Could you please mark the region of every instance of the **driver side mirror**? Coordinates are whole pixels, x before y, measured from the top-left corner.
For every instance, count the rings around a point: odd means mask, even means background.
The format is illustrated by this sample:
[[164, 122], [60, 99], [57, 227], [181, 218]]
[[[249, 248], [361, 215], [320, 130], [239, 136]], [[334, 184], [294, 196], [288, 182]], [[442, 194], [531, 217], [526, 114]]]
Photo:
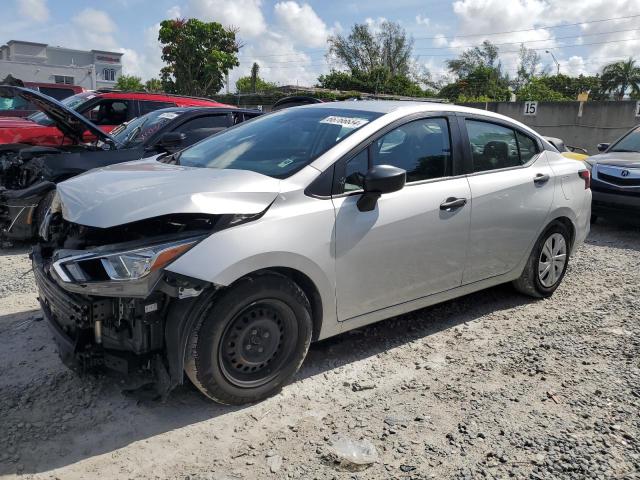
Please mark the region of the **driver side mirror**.
[[610, 144], [611, 143], [599, 143], [597, 146], [597, 148], [599, 152], [603, 152], [609, 148]]
[[360, 211], [370, 211], [374, 209], [381, 195], [401, 190], [404, 186], [406, 182], [406, 171], [402, 169], [389, 165], [378, 165], [369, 169], [364, 179], [364, 192], [357, 202], [357, 206]]
[[186, 136], [184, 133], [176, 132], [165, 132], [158, 140], [155, 145], [156, 148], [160, 148], [169, 151], [174, 149], [180, 146], [186, 138]]

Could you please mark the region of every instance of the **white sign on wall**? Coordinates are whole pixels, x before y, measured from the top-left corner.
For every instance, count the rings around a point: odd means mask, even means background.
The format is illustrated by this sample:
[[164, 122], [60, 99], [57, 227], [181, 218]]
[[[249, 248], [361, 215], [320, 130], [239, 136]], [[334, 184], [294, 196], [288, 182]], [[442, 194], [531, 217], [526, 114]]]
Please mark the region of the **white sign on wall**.
[[640, 101], [637, 101], [636, 104], [635, 116], [638, 117], [640, 117]]
[[538, 102], [536, 101], [526, 101], [524, 104], [524, 110], [523, 114], [526, 116], [534, 116], [537, 114], [538, 106]]

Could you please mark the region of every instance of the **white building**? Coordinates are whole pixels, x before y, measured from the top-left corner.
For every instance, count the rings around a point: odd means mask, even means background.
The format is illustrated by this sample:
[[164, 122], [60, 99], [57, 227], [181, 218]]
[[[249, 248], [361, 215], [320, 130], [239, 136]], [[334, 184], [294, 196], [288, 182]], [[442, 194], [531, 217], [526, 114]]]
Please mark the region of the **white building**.
[[11, 40], [5, 45], [0, 46], [0, 80], [10, 74], [14, 77], [26, 82], [53, 83], [58, 83], [78, 85], [87, 89], [106, 88], [113, 87], [122, 72], [121, 53], [96, 50], [85, 51], [51, 46], [40, 43]]

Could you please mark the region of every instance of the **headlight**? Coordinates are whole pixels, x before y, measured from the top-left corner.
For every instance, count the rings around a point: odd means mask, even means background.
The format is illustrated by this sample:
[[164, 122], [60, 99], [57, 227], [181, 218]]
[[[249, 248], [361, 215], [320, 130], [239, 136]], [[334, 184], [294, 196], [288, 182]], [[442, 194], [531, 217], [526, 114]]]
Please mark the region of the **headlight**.
[[74, 281], [80, 282], [112, 280], [117, 281], [128, 281], [141, 279], [153, 272], [161, 269], [198, 243], [201, 238], [184, 240], [127, 251], [109, 254], [91, 254], [78, 257], [63, 259], [54, 264], [55, 269], [63, 281], [69, 282]]

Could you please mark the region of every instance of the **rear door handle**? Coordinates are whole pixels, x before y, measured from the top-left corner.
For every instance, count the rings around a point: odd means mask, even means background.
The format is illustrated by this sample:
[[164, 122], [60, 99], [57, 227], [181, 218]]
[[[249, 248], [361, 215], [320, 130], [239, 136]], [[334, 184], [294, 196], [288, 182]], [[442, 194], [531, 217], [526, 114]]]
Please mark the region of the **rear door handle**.
[[547, 174], [542, 174], [540, 173], [536, 175], [534, 179], [534, 183], [537, 185], [542, 185], [549, 181], [551, 177]]
[[452, 211], [462, 207], [467, 204], [467, 199], [463, 198], [449, 197], [440, 205], [440, 209], [444, 211]]

